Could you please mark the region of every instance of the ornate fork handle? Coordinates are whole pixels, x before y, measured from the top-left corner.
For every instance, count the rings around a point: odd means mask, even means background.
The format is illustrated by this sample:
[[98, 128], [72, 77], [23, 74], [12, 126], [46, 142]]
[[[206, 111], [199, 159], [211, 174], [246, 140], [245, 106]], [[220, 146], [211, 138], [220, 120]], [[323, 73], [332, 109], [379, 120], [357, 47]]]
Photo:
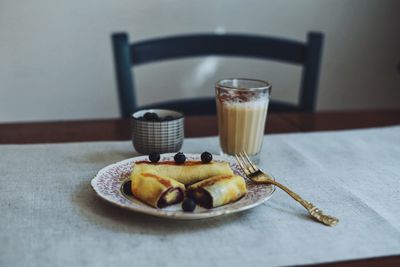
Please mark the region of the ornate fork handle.
[[307, 201], [303, 199], [297, 194], [285, 186], [274, 180], [266, 176], [263, 177], [266, 179], [256, 179], [255, 181], [258, 183], [272, 184], [278, 187], [284, 191], [288, 194], [295, 200], [308, 210], [309, 213], [312, 217], [328, 226], [332, 226], [336, 225], [339, 221], [338, 219], [332, 216], [324, 214], [324, 213], [310, 202]]

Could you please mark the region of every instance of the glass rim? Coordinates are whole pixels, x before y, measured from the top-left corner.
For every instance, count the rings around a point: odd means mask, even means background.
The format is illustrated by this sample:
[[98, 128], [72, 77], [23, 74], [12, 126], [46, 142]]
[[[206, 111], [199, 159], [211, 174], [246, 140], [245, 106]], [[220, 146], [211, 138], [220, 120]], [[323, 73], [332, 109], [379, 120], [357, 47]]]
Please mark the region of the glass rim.
[[[216, 82], [215, 87], [217, 88], [228, 89], [238, 91], [250, 91], [271, 90], [271, 84], [265, 81], [257, 79], [245, 78], [224, 78], [226, 79], [222, 79]], [[238, 86], [238, 87], [220, 84], [227, 81], [232, 81], [234, 80], [246, 81], [257, 82], [263, 84], [264, 84], [264, 86], [250, 87], [242, 87]]]

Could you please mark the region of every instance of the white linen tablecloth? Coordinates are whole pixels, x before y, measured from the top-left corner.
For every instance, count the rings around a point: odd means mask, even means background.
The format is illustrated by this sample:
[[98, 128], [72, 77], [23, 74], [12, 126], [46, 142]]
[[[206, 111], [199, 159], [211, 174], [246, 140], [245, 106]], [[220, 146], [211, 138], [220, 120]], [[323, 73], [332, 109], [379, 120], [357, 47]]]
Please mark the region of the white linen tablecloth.
[[[311, 220], [304, 209], [279, 189], [269, 201], [258, 207], [244, 213], [199, 221], [179, 221], [150, 217], [115, 207], [98, 198], [90, 187], [90, 181], [99, 169], [107, 165], [136, 155], [130, 142], [97, 142], [27, 145], [0, 145], [0, 266], [221, 266], [267, 266], [305, 264], [400, 254], [400, 126], [347, 131], [270, 135], [265, 136], [261, 162], [261, 167], [273, 174], [277, 179], [328, 213], [337, 216], [342, 221], [335, 227], [331, 228]], [[185, 139], [183, 151], [198, 153], [203, 151], [218, 152], [218, 138]]]

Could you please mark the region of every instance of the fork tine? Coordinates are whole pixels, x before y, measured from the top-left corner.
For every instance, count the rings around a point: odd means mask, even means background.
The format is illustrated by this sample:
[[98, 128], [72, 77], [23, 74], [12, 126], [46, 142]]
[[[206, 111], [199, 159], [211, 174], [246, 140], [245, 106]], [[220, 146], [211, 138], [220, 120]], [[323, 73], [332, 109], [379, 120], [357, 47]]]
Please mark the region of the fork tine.
[[252, 167], [247, 161], [245, 158], [243, 153], [241, 152], [240, 154], [239, 152], [239, 156], [243, 164], [250, 174], [254, 172]]
[[235, 155], [237, 162], [239, 165], [241, 169], [245, 174], [246, 176], [247, 174], [247, 170], [241, 159], [238, 154], [235, 154]]
[[237, 155], [239, 154], [235, 154], [236, 159], [240, 167], [247, 177], [250, 173], [251, 173], [247, 167], [246, 166], [243, 160], [240, 155], [241, 154]]
[[241, 151], [239, 154], [238, 153], [240, 159], [242, 163], [245, 167], [249, 173], [249, 174], [253, 173], [253, 170], [252, 170], [250, 165], [249, 165], [245, 159], [243, 154], [242, 153]]
[[255, 172], [259, 170], [259, 168], [254, 165], [246, 153], [247, 152], [242, 152], [242, 156], [243, 154], [244, 156], [245, 161], [246, 159], [247, 165], [252, 166], [250, 167], [254, 170], [252, 171]]

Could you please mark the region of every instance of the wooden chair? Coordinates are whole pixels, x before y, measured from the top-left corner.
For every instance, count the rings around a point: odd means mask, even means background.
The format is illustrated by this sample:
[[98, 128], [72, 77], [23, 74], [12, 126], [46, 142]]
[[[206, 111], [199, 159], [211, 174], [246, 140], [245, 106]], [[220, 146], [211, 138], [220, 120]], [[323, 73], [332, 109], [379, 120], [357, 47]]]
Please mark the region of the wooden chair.
[[118, 33], [112, 34], [112, 39], [120, 107], [122, 118], [130, 117], [135, 110], [143, 108], [162, 108], [179, 110], [188, 115], [203, 115], [216, 113], [215, 97], [208, 97], [189, 99], [182, 99], [164, 102], [138, 107], [137, 105], [133, 75], [131, 68], [139, 65], [166, 60], [182, 58], [214, 55], [253, 58], [278, 61], [303, 66], [300, 88], [299, 101], [297, 105], [280, 101], [270, 101], [269, 112], [294, 111], [314, 112], [315, 108], [323, 37], [321, 33], [310, 32], [307, 36], [307, 41], [304, 43], [296, 41], [264, 36], [237, 34], [201, 34], [183, 35], [146, 40], [130, 44], [128, 33]]

